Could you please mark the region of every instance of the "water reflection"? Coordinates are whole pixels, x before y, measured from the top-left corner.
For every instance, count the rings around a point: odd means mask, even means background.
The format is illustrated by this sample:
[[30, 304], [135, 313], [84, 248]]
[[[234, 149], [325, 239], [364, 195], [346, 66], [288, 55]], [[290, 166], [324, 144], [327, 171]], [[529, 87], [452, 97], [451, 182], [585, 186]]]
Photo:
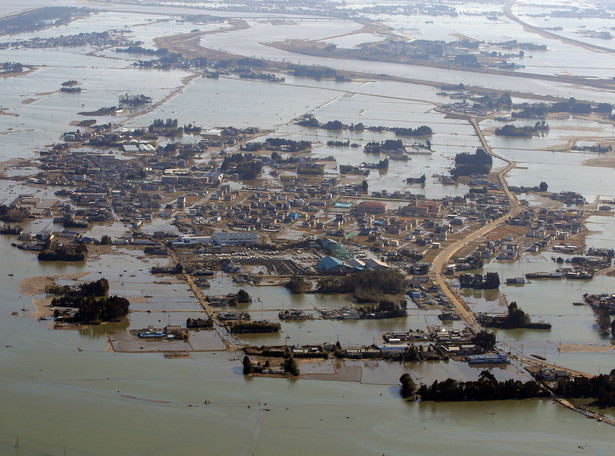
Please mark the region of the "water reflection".
[[106, 338], [107, 334], [111, 334], [117, 332], [124, 331], [128, 329], [130, 325], [129, 318], [124, 318], [117, 322], [112, 322], [103, 324], [95, 325], [89, 325], [83, 328], [79, 329], [79, 335], [87, 338], [96, 340], [97, 339]]

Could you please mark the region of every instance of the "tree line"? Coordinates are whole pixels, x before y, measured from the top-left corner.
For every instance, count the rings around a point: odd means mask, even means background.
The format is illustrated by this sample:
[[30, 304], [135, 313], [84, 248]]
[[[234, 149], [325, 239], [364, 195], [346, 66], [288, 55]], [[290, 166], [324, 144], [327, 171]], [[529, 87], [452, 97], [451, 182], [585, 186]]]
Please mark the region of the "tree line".
[[525, 382], [511, 379], [499, 382], [489, 370], [483, 370], [479, 376], [477, 381], [460, 382], [450, 378], [442, 382], [434, 381], [432, 385], [421, 385], [417, 392], [423, 400], [442, 401], [480, 401], [491, 400], [524, 399], [549, 396], [547, 392], [543, 390], [538, 382], [532, 380]]
[[499, 274], [495, 272], [490, 272], [485, 275], [477, 274], [472, 275], [470, 274], [463, 274], [459, 276], [460, 288], [482, 289], [497, 289], [500, 285], [500, 281]]

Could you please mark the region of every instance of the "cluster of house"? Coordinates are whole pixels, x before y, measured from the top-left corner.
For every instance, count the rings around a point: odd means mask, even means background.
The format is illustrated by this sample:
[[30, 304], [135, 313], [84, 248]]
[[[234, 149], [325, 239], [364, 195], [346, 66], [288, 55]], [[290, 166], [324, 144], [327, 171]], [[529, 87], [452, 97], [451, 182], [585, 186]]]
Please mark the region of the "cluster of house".
[[604, 293], [597, 296], [597, 299], [594, 299], [590, 304], [593, 309], [597, 311], [607, 312], [611, 315], [615, 315], [615, 295], [613, 294]]
[[541, 367], [534, 375], [537, 380], [546, 381], [556, 381], [559, 379], [565, 379], [570, 377], [570, 373], [566, 370], [547, 367]]
[[[580, 233], [583, 229], [583, 225], [584, 211], [576, 209], [552, 209], [544, 208], [537, 210], [529, 208], [522, 211], [518, 216], [508, 221], [512, 225], [517, 225], [530, 227], [526, 237], [539, 239], [528, 247], [527, 251], [532, 252], [537, 252], [553, 244], [558, 241], [564, 241], [572, 235]], [[569, 248], [565, 243], [562, 248], [560, 243], [560, 251], [567, 253], [573, 253], [577, 250], [576, 247]]]
[[580, 194], [576, 192], [568, 191], [562, 191], [558, 193], [554, 193], [549, 197], [554, 200], [560, 201], [568, 205], [583, 205], [587, 203], [584, 197]]
[[465, 359], [472, 364], [480, 363], [491, 364], [496, 364], [507, 362], [506, 356], [495, 353], [485, 353], [483, 349], [472, 342], [472, 333], [466, 328], [462, 330], [454, 330], [443, 326], [425, 331], [420, 330], [401, 333], [383, 333], [384, 344], [365, 347], [349, 347], [343, 351], [347, 358], [377, 358], [385, 354], [403, 354], [414, 348], [420, 352], [421, 359], [430, 360], [446, 359], [450, 357], [455, 357], [459, 359]]
[[[494, 257], [499, 260], [514, 260], [518, 258], [521, 250], [519, 244], [513, 242], [514, 238], [510, 234], [501, 239], [487, 240], [481, 243], [471, 255], [472, 257], [484, 260], [488, 260]], [[461, 268], [457, 268], [459, 271]]]
[[73, 231], [64, 230], [62, 231], [50, 231], [35, 233], [26, 233], [20, 234], [16, 239], [22, 243], [15, 243], [18, 249], [33, 251], [42, 251], [47, 243], [54, 242], [62, 244], [78, 244], [76, 243], [90, 244], [96, 241], [92, 238]]
[[137, 333], [138, 338], [143, 339], [163, 339], [170, 340], [177, 339], [181, 340], [189, 338], [189, 333], [187, 329], [183, 328], [179, 325], [168, 325], [162, 329], [156, 329], [150, 328], [139, 331]]
[[[82, 215], [96, 221], [109, 220], [114, 213], [127, 218], [150, 220], [153, 212], [161, 209], [162, 192], [172, 193], [178, 190], [190, 191], [219, 186], [224, 177], [215, 160], [196, 167], [188, 168], [191, 158], [213, 146], [221, 147], [225, 144], [233, 144], [259, 131], [249, 128], [241, 130], [230, 127], [212, 136], [204, 135], [200, 142], [184, 144], [172, 143], [165, 146], [155, 146], [159, 137], [154, 131], [146, 135], [143, 130], [125, 131], [114, 131], [112, 124], [90, 126], [89, 131], [76, 130], [64, 133], [64, 139], [70, 143], [58, 144], [51, 150], [41, 152], [41, 173], [28, 181], [35, 184], [77, 187], [73, 192], [61, 190], [64, 196], [71, 196], [73, 204], [88, 209]], [[70, 151], [74, 144], [80, 145], [88, 144], [109, 149], [105, 152], [79, 151]], [[118, 151], [123, 151], [123, 158]]]

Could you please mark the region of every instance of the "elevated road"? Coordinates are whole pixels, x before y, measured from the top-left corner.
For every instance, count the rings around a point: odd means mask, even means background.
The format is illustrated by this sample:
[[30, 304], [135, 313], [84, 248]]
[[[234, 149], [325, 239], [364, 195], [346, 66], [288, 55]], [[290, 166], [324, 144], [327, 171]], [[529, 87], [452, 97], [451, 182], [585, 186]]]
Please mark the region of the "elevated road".
[[[205, 312], [214, 324], [214, 328], [227, 349], [232, 351], [240, 347], [217, 318], [217, 312], [209, 303], [205, 298], [199, 287], [195, 284], [193, 279], [190, 274], [182, 273], [181, 275], [187, 284]], [[168, 254], [175, 264], [180, 264], [181, 262], [175, 251], [158, 242], [159, 245], [166, 250]]]
[[503, 8], [503, 12], [506, 17], [516, 22], [525, 28], [525, 30], [535, 33], [547, 38], [555, 39], [567, 44], [580, 47], [589, 50], [607, 53], [615, 53], [614, 49], [567, 37], [557, 34], [545, 29], [528, 23], [522, 20], [517, 16], [516, 16], [512, 10], [513, 5], [515, 4], [517, 0], [509, 0]]
[[473, 127], [479, 139], [484, 150], [492, 156], [501, 160], [507, 163], [506, 167], [498, 173], [498, 178], [501, 184], [502, 188], [510, 203], [509, 211], [502, 216], [490, 222], [440, 251], [433, 261], [430, 273], [431, 279], [441, 290], [448, 300], [455, 308], [457, 312], [474, 333], [480, 331], [481, 327], [476, 318], [474, 313], [461, 298], [452, 291], [446, 281], [443, 271], [444, 267], [457, 252], [472, 242], [486, 235], [501, 225], [508, 219], [517, 215], [523, 209], [516, 197], [509, 189], [504, 177], [506, 173], [515, 167], [516, 163], [496, 154], [491, 150], [484, 137], [475, 118], [470, 118], [469, 121]]

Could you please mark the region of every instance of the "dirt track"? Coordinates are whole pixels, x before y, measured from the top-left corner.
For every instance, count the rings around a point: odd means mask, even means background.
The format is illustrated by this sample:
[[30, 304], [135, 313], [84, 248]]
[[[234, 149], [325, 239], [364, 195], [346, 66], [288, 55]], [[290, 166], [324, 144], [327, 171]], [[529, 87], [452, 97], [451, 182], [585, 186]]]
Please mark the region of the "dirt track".
[[509, 212], [479, 229], [460, 239], [441, 251], [434, 259], [432, 265], [430, 273], [432, 280], [438, 285], [449, 301], [454, 306], [461, 317], [475, 333], [481, 330], [481, 325], [477, 322], [475, 314], [469, 308], [450, 288], [446, 282], [445, 277], [442, 271], [446, 263], [460, 250], [472, 242], [494, 230], [509, 218], [517, 215], [522, 209], [515, 195], [511, 193], [504, 178], [506, 173], [515, 167], [515, 163], [503, 157], [492, 152], [483, 135], [475, 119], [471, 118], [469, 120], [478, 136], [484, 150], [491, 155], [508, 163], [507, 167], [498, 173], [498, 178], [507, 197], [511, 204]]

